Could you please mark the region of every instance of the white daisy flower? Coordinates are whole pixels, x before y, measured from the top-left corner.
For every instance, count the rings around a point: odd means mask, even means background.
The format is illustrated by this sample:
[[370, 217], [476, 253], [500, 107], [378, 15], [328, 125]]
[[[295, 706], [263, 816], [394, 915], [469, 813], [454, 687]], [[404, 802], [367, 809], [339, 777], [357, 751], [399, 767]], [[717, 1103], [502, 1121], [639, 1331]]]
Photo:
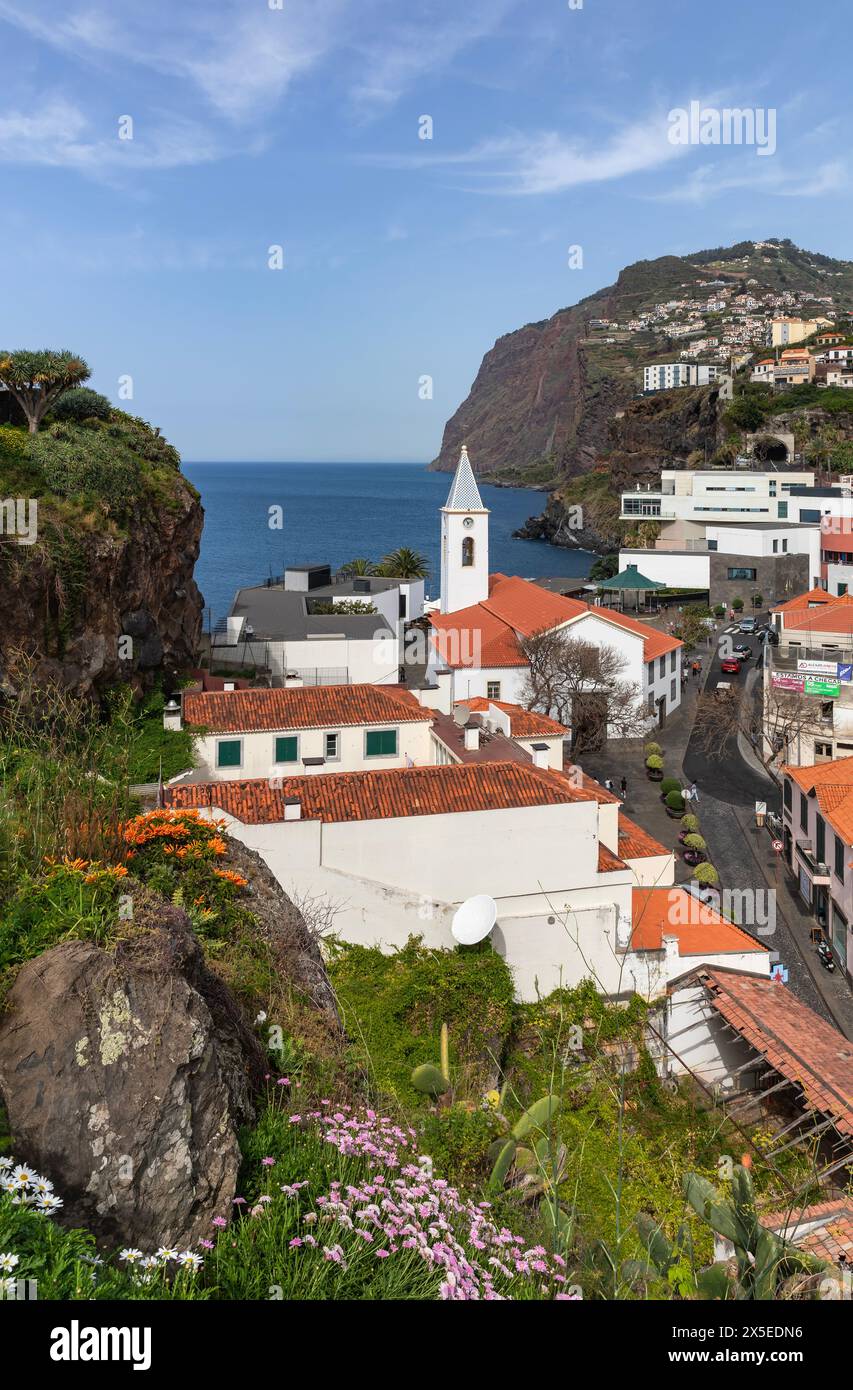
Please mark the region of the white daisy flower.
[[12, 1176], [14, 1180], [19, 1187], [28, 1186], [34, 1182], [37, 1176], [32, 1168], [24, 1164], [19, 1164], [13, 1170]]
[[156, 1253], [156, 1259], [164, 1264], [170, 1261], [178, 1261], [179, 1257], [177, 1250], [165, 1247], [160, 1247]]
[[7, 1155], [0, 1155], [0, 1173], [6, 1172], [13, 1164], [13, 1159]]
[[50, 1193], [46, 1193], [36, 1199], [37, 1209], [48, 1216], [53, 1212], [58, 1210], [64, 1205], [63, 1200]]
[[119, 1255], [120, 1259], [132, 1264], [143, 1259], [141, 1250], [134, 1248], [124, 1248]]
[[9, 1252], [0, 1252], [0, 1269], [5, 1273], [9, 1273], [15, 1269], [19, 1262], [19, 1256]]
[[13, 1178], [9, 1177], [0, 1184], [0, 1190], [10, 1195], [15, 1195], [19, 1189], [17, 1184]]
[[195, 1252], [187, 1250], [181, 1253], [178, 1257], [179, 1263], [184, 1267], [195, 1271], [202, 1267], [203, 1261], [201, 1257]]
[[37, 1195], [45, 1195], [53, 1193], [54, 1185], [51, 1181], [39, 1176], [34, 1179], [31, 1185]]

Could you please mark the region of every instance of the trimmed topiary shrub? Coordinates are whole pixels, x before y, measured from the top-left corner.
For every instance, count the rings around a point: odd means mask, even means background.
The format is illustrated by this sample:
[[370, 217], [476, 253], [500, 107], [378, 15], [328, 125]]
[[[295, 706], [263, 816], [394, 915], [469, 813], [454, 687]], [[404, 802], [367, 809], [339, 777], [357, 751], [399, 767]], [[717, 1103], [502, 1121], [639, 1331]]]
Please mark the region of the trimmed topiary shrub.
[[77, 387], [68, 391], [57, 401], [52, 410], [53, 417], [57, 420], [66, 420], [79, 423], [87, 419], [95, 418], [103, 420], [110, 420], [112, 409], [110, 401], [103, 395], [86, 387]]
[[686, 849], [694, 851], [700, 851], [704, 852], [707, 848], [706, 843], [702, 835], [697, 833], [691, 833], [686, 835], [683, 842]]
[[732, 609], [736, 612], [742, 612], [744, 605], [743, 598], [737, 597], [732, 600]]
[[717, 871], [711, 863], [707, 862], [697, 866], [694, 876], [695, 881], [704, 886], [715, 886], [719, 881], [719, 876]]
[[663, 751], [661, 746], [657, 742], [649, 741], [644, 746], [644, 751], [647, 758], [650, 756], [655, 756], [660, 757]]
[[680, 823], [681, 831], [689, 834], [698, 831], [699, 827], [699, 822], [696, 816], [688, 813], [683, 816]]
[[679, 791], [670, 791], [664, 799], [665, 803], [669, 812], [676, 813], [680, 816], [684, 810], [684, 801], [683, 797]]
[[681, 792], [681, 783], [680, 779], [672, 777], [665, 777], [661, 783], [661, 793], [665, 798], [670, 792], [675, 791]]
[[725, 616], [725, 606], [719, 603], [714, 606], [713, 613], [716, 618], [721, 618]]

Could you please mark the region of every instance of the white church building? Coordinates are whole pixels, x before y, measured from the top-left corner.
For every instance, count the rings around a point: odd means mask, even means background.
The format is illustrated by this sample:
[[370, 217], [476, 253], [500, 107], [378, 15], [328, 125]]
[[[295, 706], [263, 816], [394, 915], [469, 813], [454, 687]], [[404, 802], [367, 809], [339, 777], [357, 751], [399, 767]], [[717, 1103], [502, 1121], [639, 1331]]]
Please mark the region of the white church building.
[[677, 639], [619, 611], [592, 606], [580, 600], [555, 594], [530, 581], [489, 571], [489, 511], [484, 507], [467, 451], [464, 445], [446, 503], [441, 512], [441, 586], [439, 611], [432, 613], [427, 681], [432, 690], [422, 693], [422, 700], [447, 713], [460, 701], [483, 699], [523, 704], [529, 667], [520, 641], [546, 631], [565, 630], [580, 641], [617, 651], [624, 663], [618, 679], [635, 687], [649, 726], [660, 725], [680, 705], [683, 644]]

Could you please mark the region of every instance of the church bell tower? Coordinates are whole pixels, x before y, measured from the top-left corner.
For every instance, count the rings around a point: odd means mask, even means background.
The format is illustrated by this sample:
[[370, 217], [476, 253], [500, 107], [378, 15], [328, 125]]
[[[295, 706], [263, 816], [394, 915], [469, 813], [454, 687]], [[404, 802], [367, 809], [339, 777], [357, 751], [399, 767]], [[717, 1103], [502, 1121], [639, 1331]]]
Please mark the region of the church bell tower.
[[442, 613], [454, 612], [488, 599], [489, 587], [488, 521], [489, 513], [483, 504], [464, 443], [447, 501], [441, 512], [441, 588], [440, 605]]

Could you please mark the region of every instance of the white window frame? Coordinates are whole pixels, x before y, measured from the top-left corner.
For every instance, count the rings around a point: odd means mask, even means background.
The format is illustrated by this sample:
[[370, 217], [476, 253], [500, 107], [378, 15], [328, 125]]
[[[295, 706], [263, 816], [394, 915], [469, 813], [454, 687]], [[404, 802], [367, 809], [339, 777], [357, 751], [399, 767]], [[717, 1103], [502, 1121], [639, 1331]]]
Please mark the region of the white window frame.
[[[341, 759], [341, 730], [326, 730], [323, 735], [323, 756], [326, 762], [339, 762]], [[329, 754], [327, 748], [327, 741], [331, 738], [335, 738], [335, 750], [334, 754]]]

